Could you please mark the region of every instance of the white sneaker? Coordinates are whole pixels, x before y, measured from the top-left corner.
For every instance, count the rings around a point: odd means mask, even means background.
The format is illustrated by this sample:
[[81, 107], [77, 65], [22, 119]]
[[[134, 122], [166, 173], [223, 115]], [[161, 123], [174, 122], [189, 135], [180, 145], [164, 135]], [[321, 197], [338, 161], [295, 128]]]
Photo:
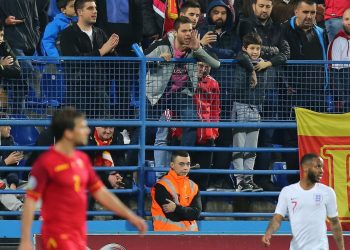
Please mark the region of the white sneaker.
[[130, 144], [130, 140], [131, 142], [128, 131], [125, 129], [121, 132], [120, 131], [121, 135], [122, 133], [123, 139], [124, 144]]

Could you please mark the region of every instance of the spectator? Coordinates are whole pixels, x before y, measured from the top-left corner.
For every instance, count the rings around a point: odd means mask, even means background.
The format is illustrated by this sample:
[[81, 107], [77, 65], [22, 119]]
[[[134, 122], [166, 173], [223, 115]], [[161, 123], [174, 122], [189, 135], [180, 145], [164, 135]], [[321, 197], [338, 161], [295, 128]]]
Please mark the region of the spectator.
[[[201, 42], [209, 52], [216, 54], [221, 59], [233, 59], [236, 55], [238, 51], [239, 39], [234, 29], [233, 14], [229, 7], [222, 0], [213, 0], [208, 6], [206, 18], [203, 24], [200, 25], [199, 30], [202, 38]], [[221, 93], [221, 120], [226, 121], [231, 118], [232, 104], [231, 93], [233, 84], [234, 72], [234, 65], [231, 63], [222, 63], [219, 69], [212, 69], [212, 76], [220, 83]], [[210, 190], [221, 189], [233, 189], [231, 180], [227, 179], [226, 182], [224, 175], [211, 175], [209, 188]], [[213, 168], [228, 168], [232, 159], [232, 154], [229, 152], [214, 152]], [[225, 147], [232, 145], [232, 129], [228, 128], [219, 128], [219, 136], [216, 142], [216, 146]], [[204, 39], [206, 42], [202, 43]]]
[[192, 26], [194, 29], [197, 28], [198, 23], [201, 13], [200, 6], [198, 2], [191, 0], [182, 4], [182, 5], [180, 9], [180, 16], [185, 16], [189, 18], [192, 22]]
[[297, 0], [273, 0], [273, 8], [271, 13], [271, 17], [274, 22], [278, 24], [281, 24], [287, 21], [292, 17], [294, 16], [294, 11], [296, 4], [299, 1]]
[[58, 38], [59, 33], [70, 25], [76, 20], [76, 14], [74, 8], [74, 4], [75, 0], [59, 0], [57, 3], [58, 8], [60, 9], [61, 13], [55, 16], [54, 20], [47, 25], [42, 39], [41, 46], [41, 51], [44, 56], [57, 57], [59, 56], [59, 49], [60, 45], [58, 43], [59, 39]]
[[49, 3], [50, 5], [50, 0], [36, 0], [37, 11], [39, 20], [40, 28], [40, 34], [43, 34], [46, 27], [49, 21], [48, 15]]
[[[107, 92], [108, 86], [113, 68], [107, 63], [98, 62], [93, 65], [87, 61], [80, 61], [78, 68], [76, 64], [77, 62], [69, 67], [71, 71], [67, 76], [72, 78], [68, 80], [67, 95], [68, 95], [66, 103], [74, 106], [79, 110], [85, 111], [88, 117], [99, 117], [104, 118], [109, 117], [109, 98]], [[115, 55], [115, 49], [119, 42], [119, 38], [117, 34], [112, 34], [109, 39], [102, 30], [93, 25], [96, 23], [97, 13], [96, 5], [94, 0], [76, 0], [74, 6], [75, 11], [78, 17], [78, 22], [73, 24], [61, 32], [60, 40], [62, 55], [65, 56], [108, 56]]]
[[[200, 121], [205, 122], [220, 122], [220, 91], [219, 84], [210, 74], [211, 67], [207, 64], [202, 62], [198, 62], [198, 77], [199, 81], [197, 90], [193, 97], [196, 106]], [[219, 134], [218, 128], [197, 128], [197, 136], [196, 145], [210, 147], [215, 146], [214, 140], [215, 141]], [[194, 152], [191, 154], [192, 162], [199, 164], [200, 167], [206, 169], [210, 169], [212, 164], [213, 152], [208, 151], [204, 152]], [[199, 174], [194, 173], [190, 176], [198, 185], [200, 190], [206, 190], [208, 187], [209, 175]], [[182, 135], [182, 128], [174, 128], [171, 132], [173, 138], [181, 139]]]
[[[168, 110], [176, 112], [181, 121], [194, 121], [198, 120], [197, 114], [193, 102], [193, 95], [198, 85], [198, 78], [195, 77], [194, 72], [197, 72], [197, 65], [166, 63], [161, 62], [156, 68], [151, 70], [147, 75], [147, 87], [146, 94], [152, 108], [148, 110], [155, 112], [157, 117], [161, 116], [160, 120], [174, 119], [168, 115]], [[146, 57], [157, 58], [162, 58], [169, 62], [173, 58], [196, 58], [207, 63], [213, 67], [219, 67], [220, 62], [211, 57], [201, 47], [198, 32], [193, 30], [192, 26], [192, 22], [189, 18], [181, 16], [175, 21], [174, 28], [175, 32], [170, 34], [165, 38], [154, 43], [150, 47], [145, 53]], [[196, 141], [196, 128], [183, 128], [183, 136], [181, 141], [181, 145], [186, 146], [194, 146]], [[169, 158], [167, 152], [162, 150], [154, 150], [155, 166], [169, 166]], [[167, 146], [168, 128], [159, 127], [157, 130], [155, 142], [155, 146]]]
[[[252, 8], [255, 14], [247, 18], [241, 19], [239, 26], [239, 33], [241, 38], [245, 35], [251, 32], [258, 33], [262, 40], [261, 57], [263, 60], [257, 63], [256, 67], [258, 71], [260, 71], [268, 68], [267, 74], [268, 80], [267, 79], [268, 84], [266, 87], [266, 97], [261, 112], [262, 120], [278, 119], [280, 106], [278, 101], [280, 77], [282, 73], [279, 66], [285, 63], [289, 57], [290, 53], [289, 44], [282, 36], [283, 34], [281, 24], [277, 23], [274, 23], [270, 16], [274, 8], [273, 1], [271, 0], [253, 0]], [[259, 136], [259, 147], [272, 147], [274, 129], [261, 129]], [[271, 152], [257, 153], [256, 167], [260, 170], [268, 170], [270, 166], [271, 156]], [[272, 185], [270, 175], [256, 175], [254, 178], [257, 184], [269, 190], [273, 190], [275, 189]], [[251, 64], [248, 68], [252, 68]]]
[[[236, 122], [255, 122], [260, 121], [260, 107], [264, 100], [267, 81], [267, 74], [266, 70], [258, 71], [258, 63], [263, 60], [260, 55], [262, 40], [257, 33], [251, 33], [243, 36], [243, 47], [237, 58], [240, 63], [244, 63], [249, 58], [255, 65], [255, 67], [251, 66], [248, 72], [238, 64], [236, 71], [236, 75], [234, 83], [233, 97], [232, 120]], [[233, 147], [240, 147], [257, 148], [259, 129], [251, 129], [233, 128]], [[251, 152], [233, 152], [233, 165], [235, 170], [253, 170], [256, 156], [256, 154]], [[251, 191], [255, 192], [264, 190], [253, 182], [253, 175], [248, 175], [236, 174], [237, 186], [237, 192], [244, 192]], [[251, 80], [255, 78], [260, 77], [256, 80]]]
[[350, 1], [346, 0], [324, 0], [325, 8], [325, 14], [324, 18], [325, 20], [325, 24], [329, 41], [332, 41], [337, 33], [342, 29], [342, 18], [344, 11], [348, 8], [350, 8]]
[[[1, 102], [6, 102], [1, 104], [2, 111], [6, 111], [8, 105], [7, 104], [7, 95], [6, 91], [11, 85], [9, 81], [7, 80], [10, 79], [19, 78], [21, 73], [21, 69], [19, 64], [11, 48], [8, 43], [4, 39], [4, 27], [1, 23], [0, 26], [0, 80], [0, 87], [3, 99], [2, 98]], [[18, 94], [19, 93], [15, 92], [13, 97], [14, 99], [18, 98]], [[16, 89], [15, 86], [14, 89]]]
[[[0, 194], [0, 210], [16, 211], [20, 211], [22, 210], [23, 204], [14, 194]], [[0, 190], [9, 189], [5, 182], [1, 180], [0, 181]]]
[[[0, 154], [0, 166], [17, 166], [19, 162], [23, 159], [23, 152], [17, 151], [9, 152], [11, 151], [1, 151]], [[0, 145], [3, 146], [14, 146], [15, 144], [14, 140], [10, 133], [12, 127], [8, 126], [0, 126]], [[12, 189], [16, 190], [19, 184], [19, 177], [17, 173], [18, 172], [5, 172], [1, 171], [0, 174], [0, 179], [6, 179], [6, 182], [10, 189]], [[9, 119], [8, 115], [3, 113], [1, 114], [0, 115], [1, 119]]]
[[[0, 18], [2, 23], [6, 26], [5, 31], [5, 40], [8, 42], [16, 56], [33, 56], [39, 43], [40, 33], [39, 28], [40, 28], [36, 4], [36, 0], [22, 0], [14, 1], [0, 0]], [[30, 60], [22, 60], [20, 63], [22, 70], [22, 77], [28, 82], [22, 81], [17, 81], [13, 83], [14, 87], [13, 92], [17, 93], [17, 97], [14, 101], [18, 108], [12, 111], [16, 112], [22, 112], [22, 104], [28, 91], [27, 86], [31, 86], [35, 92], [37, 96], [40, 96], [40, 76], [39, 71], [35, 70]]]
[[162, 179], [157, 182], [151, 191], [152, 200], [151, 215], [152, 213], [154, 231], [198, 231], [198, 227], [196, 221], [199, 218], [202, 208], [200, 196], [197, 184], [190, 180], [187, 176], [190, 170], [191, 163], [189, 154], [185, 151], [176, 151], [172, 153], [170, 169], [167, 175], [163, 176]]
[[[350, 112], [350, 68], [349, 64], [332, 64], [333, 73], [334, 79], [334, 83], [335, 97], [338, 98], [338, 105], [339, 111], [344, 112]], [[349, 49], [350, 45], [350, 7], [349, 9], [345, 10], [342, 18], [343, 29], [336, 35], [334, 39], [329, 46], [328, 51], [328, 59], [336, 61], [350, 61]]]
[[143, 25], [142, 12], [142, 0], [109, 1], [107, 0], [97, 0], [96, 2], [98, 13], [97, 21], [96, 25], [103, 30], [110, 37], [113, 33], [118, 34], [120, 41], [116, 50], [119, 56], [134, 56], [134, 54], [131, 47], [133, 43], [140, 43], [142, 39], [142, 29]]
[[[326, 43], [324, 39], [324, 30], [315, 25], [316, 7], [316, 2], [311, 0], [300, 0], [296, 6], [295, 11], [295, 15], [287, 22], [283, 24], [283, 30], [284, 36], [290, 46], [290, 60], [322, 60], [326, 59]], [[328, 109], [328, 101], [326, 102], [325, 88], [328, 88], [328, 70], [327, 66], [319, 65], [287, 65], [285, 78], [287, 82], [288, 86], [286, 105], [286, 117], [294, 117], [294, 112], [293, 107], [302, 107], [314, 110], [322, 113]], [[286, 147], [297, 147], [297, 134], [296, 129], [286, 129], [284, 138]], [[298, 169], [298, 153], [286, 153], [284, 155], [288, 169]], [[296, 176], [289, 176], [290, 184], [297, 181]]]

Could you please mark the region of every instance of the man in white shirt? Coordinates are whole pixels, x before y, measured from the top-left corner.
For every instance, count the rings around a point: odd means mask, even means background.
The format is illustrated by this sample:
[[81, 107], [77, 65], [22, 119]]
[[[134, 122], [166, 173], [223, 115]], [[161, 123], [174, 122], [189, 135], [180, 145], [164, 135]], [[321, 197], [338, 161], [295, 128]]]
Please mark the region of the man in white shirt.
[[329, 219], [333, 236], [337, 246], [338, 250], [344, 250], [344, 243], [342, 234], [342, 230], [338, 216], [335, 192], [329, 187], [323, 184], [319, 183], [323, 174], [323, 160], [316, 154], [311, 153], [303, 156], [301, 161], [302, 171], [302, 176], [300, 182], [284, 187], [280, 194], [274, 217], [272, 218], [264, 236], [262, 238], [262, 242], [265, 246], [269, 246], [272, 235], [279, 227], [281, 222], [287, 214], [289, 217], [293, 238], [290, 245], [290, 250], [329, 250], [327, 235], [326, 219]]
[[335, 100], [338, 104], [337, 107], [339, 107], [339, 112], [350, 112], [350, 48], [350, 7], [344, 11], [342, 18], [343, 29], [338, 32], [334, 39], [330, 44], [328, 50], [328, 60], [339, 61], [349, 61], [349, 64], [332, 64], [334, 84], [334, 90]]

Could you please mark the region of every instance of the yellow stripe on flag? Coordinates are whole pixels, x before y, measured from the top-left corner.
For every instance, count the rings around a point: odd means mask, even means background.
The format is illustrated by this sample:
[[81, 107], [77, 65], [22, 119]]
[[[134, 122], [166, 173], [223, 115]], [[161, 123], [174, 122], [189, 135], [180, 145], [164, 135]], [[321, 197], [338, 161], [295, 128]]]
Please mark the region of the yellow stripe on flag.
[[315, 112], [307, 109], [301, 108], [295, 108], [297, 124], [298, 135], [311, 136], [350, 136], [350, 113], [342, 114], [327, 114]]

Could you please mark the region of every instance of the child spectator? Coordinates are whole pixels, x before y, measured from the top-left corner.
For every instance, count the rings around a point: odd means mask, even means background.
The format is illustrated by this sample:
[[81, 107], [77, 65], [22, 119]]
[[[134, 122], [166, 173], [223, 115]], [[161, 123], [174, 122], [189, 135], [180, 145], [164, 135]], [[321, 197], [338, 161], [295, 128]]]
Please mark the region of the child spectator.
[[[260, 121], [260, 107], [264, 101], [266, 80], [266, 71], [259, 71], [257, 76], [255, 71], [254, 64], [262, 60], [260, 56], [262, 40], [258, 34], [254, 33], [249, 33], [243, 37], [243, 47], [237, 58], [239, 62], [236, 72], [233, 90], [233, 99], [232, 120], [240, 122], [255, 122]], [[233, 147], [240, 147], [257, 148], [259, 129], [247, 128], [233, 128]], [[233, 164], [235, 170], [253, 170], [256, 156], [255, 152], [233, 152]], [[253, 181], [252, 175], [248, 175], [236, 174], [237, 186], [237, 191], [241, 192], [254, 191], [262, 191], [262, 188], [256, 185]]]
[[76, 22], [77, 20], [76, 14], [74, 8], [74, 4], [75, 0], [57, 0], [57, 6], [61, 11], [61, 13], [56, 15], [53, 21], [48, 24], [46, 28], [42, 39], [41, 46], [42, 52], [44, 56], [58, 57], [60, 53], [59, 52], [59, 46], [58, 41], [59, 41], [58, 37], [60, 32], [69, 26], [72, 22]]
[[[7, 151], [0, 151], [0, 166], [17, 166], [19, 162], [23, 159], [23, 153], [19, 151], [15, 151], [11, 152]], [[10, 135], [11, 127], [9, 126], [0, 126], [0, 145], [3, 146], [14, 146], [15, 144], [13, 137]], [[17, 189], [19, 182], [19, 178], [17, 172], [5, 172], [1, 171], [0, 174], [0, 179], [6, 179], [7, 185], [8, 185], [10, 189]], [[0, 113], [0, 118], [3, 119], [9, 119], [9, 117], [4, 113]]]

